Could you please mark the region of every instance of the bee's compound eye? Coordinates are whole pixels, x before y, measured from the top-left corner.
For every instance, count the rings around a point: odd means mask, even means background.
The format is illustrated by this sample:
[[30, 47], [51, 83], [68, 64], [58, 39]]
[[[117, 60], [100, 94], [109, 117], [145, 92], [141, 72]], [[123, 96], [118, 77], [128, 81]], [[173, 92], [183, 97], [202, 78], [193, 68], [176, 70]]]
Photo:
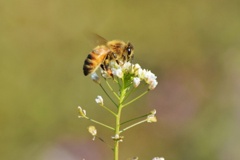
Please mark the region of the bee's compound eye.
[[127, 50], [129, 56], [130, 55], [132, 50], [130, 49], [132, 48], [128, 48]]
[[133, 50], [133, 45], [132, 47], [131, 43], [128, 43], [127, 50], [128, 55], [130, 56], [131, 55]]

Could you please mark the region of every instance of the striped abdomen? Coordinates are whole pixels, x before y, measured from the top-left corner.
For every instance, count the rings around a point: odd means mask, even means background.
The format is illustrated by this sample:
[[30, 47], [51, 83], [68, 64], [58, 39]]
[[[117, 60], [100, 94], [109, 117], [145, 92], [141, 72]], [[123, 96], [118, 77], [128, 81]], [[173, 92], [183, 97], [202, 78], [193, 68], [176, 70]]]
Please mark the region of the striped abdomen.
[[95, 72], [104, 61], [106, 57], [110, 52], [110, 51], [107, 46], [101, 45], [103, 46], [98, 46], [89, 54], [84, 62], [83, 68], [83, 72], [85, 76], [86, 76], [91, 73]]

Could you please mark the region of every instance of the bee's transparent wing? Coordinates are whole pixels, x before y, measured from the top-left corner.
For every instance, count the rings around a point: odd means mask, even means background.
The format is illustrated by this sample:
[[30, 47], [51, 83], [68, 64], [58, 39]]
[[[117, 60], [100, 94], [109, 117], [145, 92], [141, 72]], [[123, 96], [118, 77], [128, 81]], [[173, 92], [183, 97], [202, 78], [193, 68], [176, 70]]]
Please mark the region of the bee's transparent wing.
[[90, 41], [93, 45], [97, 46], [98, 45], [105, 45], [107, 42], [107, 40], [101, 36], [97, 34], [92, 32], [88, 32], [87, 34], [87, 38], [91, 40]]

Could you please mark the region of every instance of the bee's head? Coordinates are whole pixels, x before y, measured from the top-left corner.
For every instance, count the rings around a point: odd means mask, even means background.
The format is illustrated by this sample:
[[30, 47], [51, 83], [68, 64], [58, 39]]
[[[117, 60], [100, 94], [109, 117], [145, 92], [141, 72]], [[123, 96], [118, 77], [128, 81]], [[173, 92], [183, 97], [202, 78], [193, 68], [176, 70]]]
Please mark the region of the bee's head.
[[128, 41], [126, 48], [127, 56], [128, 61], [129, 60], [133, 58], [133, 52], [134, 48], [132, 44], [129, 42]]

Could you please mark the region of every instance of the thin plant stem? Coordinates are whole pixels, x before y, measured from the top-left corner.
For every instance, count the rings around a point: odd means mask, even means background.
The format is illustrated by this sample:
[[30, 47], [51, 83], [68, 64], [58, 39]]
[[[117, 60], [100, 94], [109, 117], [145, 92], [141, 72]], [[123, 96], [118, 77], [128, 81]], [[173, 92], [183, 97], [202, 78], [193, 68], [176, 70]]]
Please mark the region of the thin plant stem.
[[88, 117], [84, 117], [87, 119], [95, 123], [110, 129], [112, 130], [116, 130], [114, 128], [103, 123], [97, 121]]
[[115, 116], [117, 116], [116, 113], [115, 113], [111, 110], [105, 106], [103, 105], [101, 105], [102, 107]]
[[130, 95], [132, 92], [133, 94], [133, 90], [134, 92], [136, 88], [134, 86], [127, 94], [125, 97], [124, 101], [122, 102], [125, 102]]
[[121, 133], [133, 127], [138, 125], [147, 121], [147, 119], [140, 121], [136, 123], [125, 128], [120, 131], [120, 133]]
[[152, 114], [150, 113], [137, 117], [134, 118], [121, 123], [121, 125], [122, 125], [135, 120], [146, 117]]
[[130, 104], [143, 96], [150, 91], [148, 90], [142, 93], [142, 94], [130, 101], [123, 105], [122, 107], [124, 107]]
[[113, 147], [101, 138], [102, 137], [94, 136], [104, 143], [111, 148], [112, 151], [114, 151]]
[[109, 98], [115, 105], [117, 108], [118, 106], [114, 101], [109, 95], [106, 91], [101, 84], [99, 84], [102, 89]]
[[119, 97], [116, 92], [115, 92], [111, 86], [106, 79], [106, 83], [111, 91], [112, 91], [116, 98], [119, 99]]
[[116, 80], [114, 81], [118, 83], [119, 88], [122, 88], [121, 84], [119, 80], [121, 79], [117, 78], [117, 82]]

